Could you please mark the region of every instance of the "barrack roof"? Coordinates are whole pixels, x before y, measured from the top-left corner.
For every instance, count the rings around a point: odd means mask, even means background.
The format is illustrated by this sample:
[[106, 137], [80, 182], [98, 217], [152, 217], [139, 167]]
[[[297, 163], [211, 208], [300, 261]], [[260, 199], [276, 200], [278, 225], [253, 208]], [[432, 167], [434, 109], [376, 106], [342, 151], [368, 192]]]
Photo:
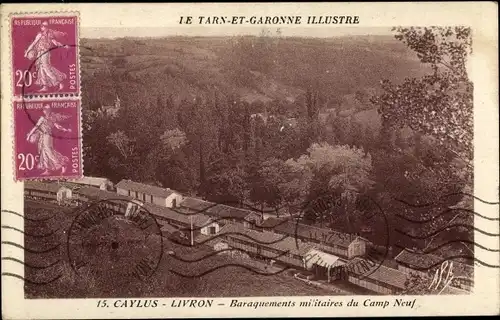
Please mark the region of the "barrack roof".
[[175, 193], [180, 194], [180, 193], [168, 188], [163, 188], [155, 186], [145, 184], [123, 179], [115, 186], [118, 188], [139, 192], [149, 195], [155, 196], [163, 198], [166, 198]]

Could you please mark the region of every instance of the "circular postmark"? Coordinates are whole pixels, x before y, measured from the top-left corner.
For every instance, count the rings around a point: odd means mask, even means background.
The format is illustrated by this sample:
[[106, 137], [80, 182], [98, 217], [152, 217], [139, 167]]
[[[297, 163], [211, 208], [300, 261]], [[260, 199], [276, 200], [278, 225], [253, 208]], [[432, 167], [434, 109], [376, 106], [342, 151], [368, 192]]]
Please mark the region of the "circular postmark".
[[128, 201], [120, 199], [110, 199], [96, 202], [82, 208], [73, 221], [68, 231], [67, 242], [67, 253], [72, 270], [80, 277], [91, 277], [99, 281], [108, 281], [112, 279], [130, 279], [134, 277], [142, 281], [146, 280], [152, 276], [157, 269], [161, 261], [163, 253], [163, 240], [160, 227], [154, 217], [137, 201]]
[[380, 268], [389, 255], [389, 226], [387, 218], [381, 207], [368, 195], [353, 191], [348, 191], [341, 194], [329, 193], [322, 193], [304, 205], [301, 216], [296, 220], [295, 237], [297, 246], [301, 246], [300, 221], [303, 217], [314, 221], [314, 225], [319, 225], [318, 230], [305, 235], [306, 241], [314, 246], [317, 250], [312, 253], [306, 254], [305, 258], [306, 266], [308, 261], [310, 266], [316, 265], [324, 267], [332, 263], [323, 259], [316, 251], [320, 250], [328, 254], [332, 254], [340, 258], [333, 266], [339, 277], [354, 276], [360, 280], [373, 274]]

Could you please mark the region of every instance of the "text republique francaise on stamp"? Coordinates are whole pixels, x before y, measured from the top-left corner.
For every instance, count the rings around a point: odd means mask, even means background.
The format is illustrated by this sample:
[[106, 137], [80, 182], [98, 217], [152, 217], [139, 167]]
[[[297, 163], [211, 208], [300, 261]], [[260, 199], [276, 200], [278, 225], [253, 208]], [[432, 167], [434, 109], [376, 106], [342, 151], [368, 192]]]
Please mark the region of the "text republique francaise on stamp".
[[66, 94], [74, 96], [79, 95], [80, 89], [78, 47], [78, 15], [58, 16], [45, 16], [27, 15], [12, 18], [12, 64], [13, 92], [16, 97], [27, 95], [58, 94], [56, 95]]
[[62, 178], [80, 178], [83, 174], [81, 135], [80, 78], [78, 44], [78, 15], [69, 13], [58, 15], [34, 14], [22, 14], [11, 17], [11, 36], [13, 101], [12, 105], [14, 118], [15, 152], [15, 180]]

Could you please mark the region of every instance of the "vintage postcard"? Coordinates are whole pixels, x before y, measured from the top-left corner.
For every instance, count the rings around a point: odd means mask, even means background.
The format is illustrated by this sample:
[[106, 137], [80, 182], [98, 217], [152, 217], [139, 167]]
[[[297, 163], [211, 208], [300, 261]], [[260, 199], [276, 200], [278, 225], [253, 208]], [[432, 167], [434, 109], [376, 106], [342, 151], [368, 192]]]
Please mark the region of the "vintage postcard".
[[2, 175], [2, 316], [6, 319], [53, 319], [235, 317], [489, 315], [500, 314], [499, 215], [498, 19], [495, 2], [336, 3], [15, 4], [1, 5]]

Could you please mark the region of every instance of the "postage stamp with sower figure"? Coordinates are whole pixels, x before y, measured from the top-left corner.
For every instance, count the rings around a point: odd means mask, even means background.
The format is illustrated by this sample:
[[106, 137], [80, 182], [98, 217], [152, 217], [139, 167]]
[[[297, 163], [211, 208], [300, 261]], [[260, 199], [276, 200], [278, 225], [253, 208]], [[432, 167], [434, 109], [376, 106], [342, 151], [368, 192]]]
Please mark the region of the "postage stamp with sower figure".
[[79, 52], [79, 17], [77, 13], [63, 12], [43, 14], [31, 13], [11, 15], [11, 36], [12, 68], [11, 75], [13, 88], [12, 92], [13, 100], [12, 104], [14, 120], [15, 146], [14, 162], [16, 180], [66, 178], [79, 178], [83, 175], [81, 137], [81, 122]]
[[79, 95], [80, 89], [78, 47], [78, 15], [69, 14], [62, 16], [42, 16], [32, 15], [13, 17], [11, 21], [13, 81], [13, 91], [15, 96], [19, 96], [58, 95], [74, 96]]
[[16, 180], [59, 177], [64, 178], [78, 178], [83, 174], [80, 132], [80, 101], [67, 99], [14, 102], [15, 151]]

